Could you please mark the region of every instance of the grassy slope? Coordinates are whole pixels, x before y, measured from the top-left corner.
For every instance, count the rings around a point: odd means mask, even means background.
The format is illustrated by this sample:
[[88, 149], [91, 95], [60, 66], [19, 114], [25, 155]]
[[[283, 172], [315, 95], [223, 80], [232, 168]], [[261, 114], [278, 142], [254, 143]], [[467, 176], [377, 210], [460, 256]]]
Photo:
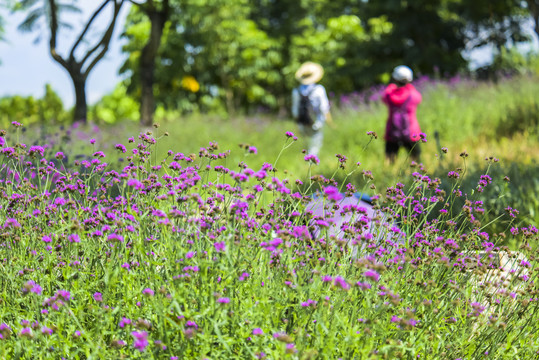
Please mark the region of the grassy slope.
[[[498, 184], [507, 175], [511, 180], [509, 185], [495, 184], [479, 197], [492, 205], [492, 218], [499, 216], [508, 205], [521, 210], [521, 218], [537, 226], [539, 222], [539, 184], [536, 157], [539, 149], [537, 130], [539, 107], [533, 96], [539, 92], [539, 85], [535, 78], [520, 77], [492, 83], [480, 82], [455, 78], [448, 81], [435, 81], [423, 78], [414, 83], [423, 95], [423, 101], [418, 110], [418, 117], [423, 131], [427, 134], [428, 142], [422, 145], [422, 162], [429, 176], [446, 179], [447, 172], [459, 168], [464, 171], [460, 181], [463, 189], [467, 194], [476, 185], [480, 175], [487, 171]], [[291, 181], [298, 179], [308, 182], [310, 175], [319, 174], [352, 183], [360, 190], [373, 194], [399, 181], [406, 183], [409, 175], [418, 168], [410, 168], [406, 154], [402, 152], [394, 166], [385, 165], [383, 136], [387, 109], [378, 101], [364, 102], [354, 101], [362, 97], [356, 94], [339, 106], [333, 101], [333, 114], [336, 128], [326, 127], [320, 165], [312, 167], [302, 159], [305, 145], [301, 138], [279, 155], [287, 140], [284, 132], [291, 131], [300, 135], [294, 122], [287, 118], [277, 118], [265, 115], [233, 118], [228, 120], [206, 115], [195, 115], [182, 118], [165, 118], [159, 120], [160, 128], [150, 130], [159, 136], [167, 132], [169, 136], [162, 136], [157, 145], [156, 162], [165, 157], [167, 151], [197, 154], [200, 148], [217, 141], [221, 151], [232, 150], [231, 155], [225, 162], [231, 168], [241, 161], [256, 170], [265, 162], [274, 164], [282, 176], [286, 175]], [[118, 125], [97, 127], [90, 126], [72, 131], [69, 137], [81, 152], [78, 139], [88, 140], [92, 137], [98, 140], [91, 150], [106, 150], [118, 143], [127, 143], [127, 138], [145, 130], [131, 123], [123, 123]], [[247, 154], [237, 144], [247, 144], [257, 147], [258, 155]], [[336, 154], [345, 155], [348, 159], [346, 170], [339, 169]], [[363, 170], [371, 171], [375, 180], [371, 181], [362, 174]], [[500, 159], [492, 166], [485, 159], [490, 157]], [[367, 135], [368, 130], [377, 132], [378, 140]], [[502, 231], [502, 221], [490, 231]], [[465, 159], [459, 156], [464, 151], [470, 155]], [[439, 147], [446, 147], [449, 151], [444, 155]], [[439, 135], [439, 144], [435, 139], [436, 131]], [[377, 190], [369, 189], [374, 183]], [[65, 142], [56, 140], [66, 148]]]

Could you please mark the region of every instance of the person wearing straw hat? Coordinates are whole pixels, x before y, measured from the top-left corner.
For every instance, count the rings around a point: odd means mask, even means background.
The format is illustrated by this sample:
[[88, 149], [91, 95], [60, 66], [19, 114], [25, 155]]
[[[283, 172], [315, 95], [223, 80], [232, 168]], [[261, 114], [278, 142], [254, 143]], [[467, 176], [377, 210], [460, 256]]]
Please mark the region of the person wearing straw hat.
[[332, 124], [329, 101], [324, 86], [317, 83], [322, 79], [324, 72], [323, 67], [319, 64], [312, 62], [306, 62], [301, 65], [295, 74], [295, 78], [301, 84], [292, 90], [292, 115], [298, 124], [300, 130], [303, 135], [308, 138], [308, 154], [318, 156], [323, 143], [323, 127], [326, 122]]
[[394, 162], [400, 148], [403, 147], [408, 151], [412, 160], [419, 161], [420, 151], [419, 142], [421, 139], [421, 130], [417, 119], [416, 112], [418, 106], [422, 100], [422, 96], [411, 83], [413, 79], [413, 71], [407, 66], [401, 65], [394, 68], [392, 74], [393, 82], [388, 85], [384, 91], [382, 97], [382, 101], [388, 106], [388, 115], [385, 134], [384, 138], [386, 142], [385, 150], [386, 158], [390, 164]]

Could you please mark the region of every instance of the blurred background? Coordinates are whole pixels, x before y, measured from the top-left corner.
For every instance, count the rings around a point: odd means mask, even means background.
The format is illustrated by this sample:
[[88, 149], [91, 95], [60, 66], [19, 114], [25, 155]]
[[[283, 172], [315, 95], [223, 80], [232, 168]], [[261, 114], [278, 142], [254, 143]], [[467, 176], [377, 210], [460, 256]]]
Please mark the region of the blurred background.
[[244, 0], [156, 0], [124, 1], [120, 0], [86, 1], [3, 0], [0, 12], [2, 35], [0, 46], [0, 114], [3, 124], [24, 117], [26, 124], [36, 121], [66, 122], [80, 120], [111, 123], [129, 119], [147, 125], [166, 114], [176, 118], [192, 114], [214, 114], [222, 118], [241, 115], [270, 114], [283, 118], [288, 116], [290, 90], [296, 85], [293, 74], [303, 61], [317, 61], [325, 67], [323, 82], [336, 107], [361, 92], [367, 102], [380, 84], [386, 84], [394, 66], [404, 63], [413, 69], [417, 78], [445, 79], [458, 75], [484, 80], [495, 80], [501, 76], [539, 71], [536, 59], [538, 6], [536, 1], [480, 0], [472, 2], [455, 0], [377, 1], [324, 0], [300, 1]]

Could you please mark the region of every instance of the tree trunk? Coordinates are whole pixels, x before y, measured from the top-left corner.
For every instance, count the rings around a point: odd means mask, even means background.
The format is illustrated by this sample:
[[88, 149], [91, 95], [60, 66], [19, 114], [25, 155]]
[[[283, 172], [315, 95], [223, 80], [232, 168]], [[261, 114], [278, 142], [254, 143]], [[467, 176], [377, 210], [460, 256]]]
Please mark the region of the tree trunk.
[[[277, 102], [278, 106], [278, 118], [284, 118], [291, 117], [291, 95], [289, 90], [288, 92], [283, 94], [282, 91], [278, 96]], [[283, 64], [290, 64], [291, 58], [290, 50], [292, 46], [291, 34], [286, 34], [282, 53], [283, 59]], [[284, 73], [284, 68], [281, 68], [281, 89], [287, 89], [287, 77]]]
[[142, 126], [151, 126], [153, 122], [153, 117], [155, 109], [155, 99], [153, 89], [155, 74], [155, 63], [158, 52], [160, 46], [163, 29], [168, 17], [168, 12], [164, 11], [157, 11], [148, 11], [147, 14], [150, 19], [151, 25], [150, 35], [148, 41], [142, 50], [140, 61], [141, 90], [140, 113], [140, 121]]
[[[112, 0], [113, 6], [113, 15], [107, 28], [95, 45], [90, 45], [90, 47], [82, 56], [82, 60], [76, 61], [75, 54], [79, 45], [88, 42], [85, 39], [93, 22], [111, 1], [111, 0], [103, 0], [98, 8], [93, 13], [76, 39], [72, 47], [68, 56], [64, 58], [57, 52], [58, 20], [58, 8], [55, 0], [49, 0], [50, 10], [50, 28], [49, 51], [52, 58], [62, 66], [68, 73], [73, 82], [75, 93], [75, 105], [73, 117], [74, 121], [87, 121], [86, 82], [89, 74], [94, 67], [104, 56], [108, 49], [119, 12], [125, 0]], [[85, 64], [87, 65], [84, 71]]]
[[539, 15], [538, 13], [534, 13], [533, 15], [534, 21], [534, 30], [538, 39], [539, 39]]
[[534, 23], [534, 30], [539, 40], [539, 1], [537, 0], [527, 0], [527, 2], [530, 14], [533, 19]]
[[86, 84], [86, 78], [81, 74], [70, 74], [73, 82], [75, 93], [74, 121], [81, 121], [86, 123], [87, 119], [87, 111], [86, 92], [85, 88]]

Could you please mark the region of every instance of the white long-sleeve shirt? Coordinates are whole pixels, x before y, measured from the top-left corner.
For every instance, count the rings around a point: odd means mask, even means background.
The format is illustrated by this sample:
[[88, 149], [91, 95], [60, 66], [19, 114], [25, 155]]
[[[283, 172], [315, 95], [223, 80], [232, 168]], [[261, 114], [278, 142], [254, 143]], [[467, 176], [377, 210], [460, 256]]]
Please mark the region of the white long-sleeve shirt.
[[330, 109], [329, 101], [324, 86], [317, 84], [312, 84], [310, 85], [301, 85], [297, 88], [293, 89], [292, 94], [292, 106], [291, 110], [293, 118], [297, 118], [299, 114], [300, 96], [300, 92], [302, 95], [306, 95], [310, 93], [309, 98], [311, 102], [314, 112], [316, 116], [316, 121], [321, 122], [325, 122], [326, 116]]

